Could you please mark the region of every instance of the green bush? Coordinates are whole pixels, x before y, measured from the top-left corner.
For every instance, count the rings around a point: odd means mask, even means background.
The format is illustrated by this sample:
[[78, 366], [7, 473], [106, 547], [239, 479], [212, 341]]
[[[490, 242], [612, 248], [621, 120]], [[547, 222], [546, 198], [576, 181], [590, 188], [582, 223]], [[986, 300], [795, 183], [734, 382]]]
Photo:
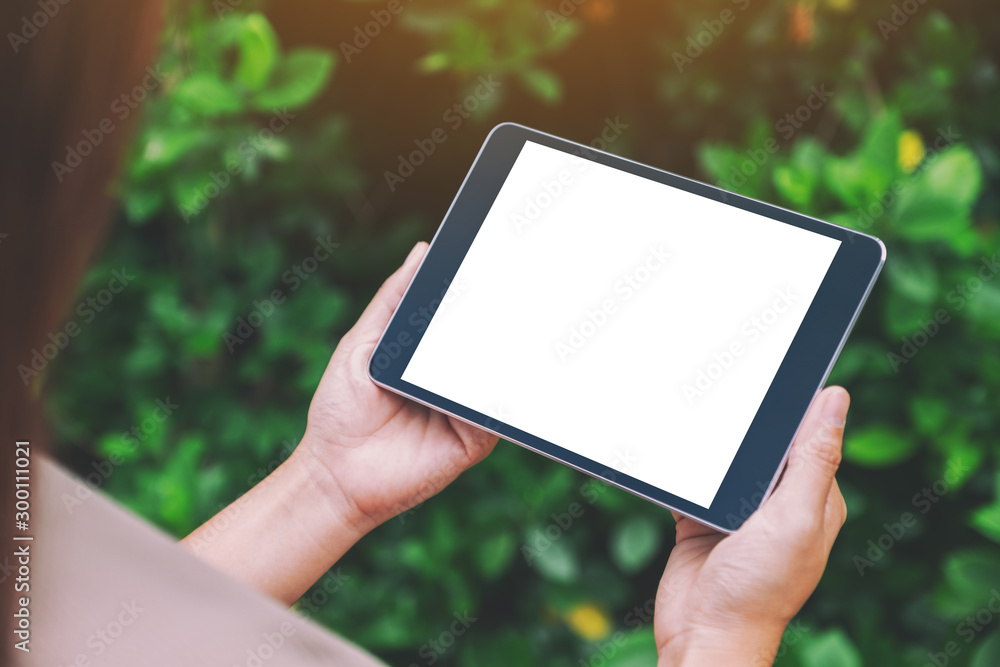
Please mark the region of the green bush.
[[[85, 329], [54, 366], [49, 410], [63, 461], [85, 474], [116, 458], [101, 487], [118, 500], [177, 536], [184, 535], [248, 489], [286, 456], [302, 434], [308, 402], [338, 338], [417, 238], [429, 238], [487, 126], [499, 120], [537, 118], [559, 133], [586, 140], [618, 111], [632, 127], [614, 150], [886, 239], [890, 261], [831, 378], [853, 392], [841, 486], [851, 511], [819, 590], [787, 633], [779, 665], [920, 664], [955, 641], [954, 665], [1000, 665], [996, 624], [968, 634], [964, 619], [984, 608], [1000, 579], [1000, 476], [997, 459], [1000, 424], [1000, 282], [977, 275], [998, 253], [997, 61], [985, 48], [998, 40], [995, 16], [970, 0], [943, 11], [927, 4], [883, 40], [892, 5], [855, 5], [854, 0], [676, 3], [665, 7], [586, 0], [583, 4], [483, 1], [405, 6], [400, 19], [348, 63], [341, 42], [385, 3], [344, 3], [321, 11], [337, 12], [331, 44], [282, 48], [277, 34], [288, 8], [217, 11], [207, 2], [170, 14], [160, 64], [166, 78], [143, 105], [144, 119], [119, 187], [122, 205], [107, 248], [80, 288], [83, 300], [123, 269], [135, 277], [113, 301], [84, 319]], [[609, 666], [655, 664], [650, 624], [643, 620], [673, 539], [670, 513], [504, 442], [491, 457], [434, 499], [375, 530], [297, 608], [396, 664], [596, 664], [613, 631], [627, 633]], [[432, 204], [406, 190], [387, 204], [382, 173], [433, 117], [487, 73], [516, 82], [473, 113], [470, 127], [444, 144], [457, 164], [432, 168]], [[360, 71], [397, 47], [416, 86], [442, 92], [405, 98], [412, 124], [403, 125], [394, 107], [373, 115], [364, 101], [384, 94]], [[728, 8], [736, 19], [689, 63], [676, 64], [695, 35]], [[474, 617], [470, 630], [441, 655], [430, 647], [458, 613]], [[554, 541], [544, 535], [575, 502], [581, 515]], [[620, 81], [630, 57], [650, 52], [626, 87]], [[310, 264], [316, 246], [333, 247], [331, 260]], [[808, 99], [825, 82], [833, 93], [828, 102]], [[588, 87], [607, 85], [612, 105]], [[385, 164], [373, 138], [386, 136]]]

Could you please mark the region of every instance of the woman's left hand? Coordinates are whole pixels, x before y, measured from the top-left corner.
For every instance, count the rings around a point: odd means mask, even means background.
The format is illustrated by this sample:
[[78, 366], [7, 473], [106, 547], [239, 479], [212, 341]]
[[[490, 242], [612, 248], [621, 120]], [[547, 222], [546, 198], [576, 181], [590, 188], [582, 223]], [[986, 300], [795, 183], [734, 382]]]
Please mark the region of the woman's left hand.
[[318, 484], [347, 517], [347, 523], [363, 533], [438, 493], [461, 473], [488, 455], [498, 440], [495, 436], [378, 387], [368, 376], [367, 365], [381, 335], [429, 246], [421, 241], [411, 252], [400, 269], [388, 278], [353, 328], [342, 338], [324, 374], [310, 406], [306, 433], [294, 456], [304, 457]]

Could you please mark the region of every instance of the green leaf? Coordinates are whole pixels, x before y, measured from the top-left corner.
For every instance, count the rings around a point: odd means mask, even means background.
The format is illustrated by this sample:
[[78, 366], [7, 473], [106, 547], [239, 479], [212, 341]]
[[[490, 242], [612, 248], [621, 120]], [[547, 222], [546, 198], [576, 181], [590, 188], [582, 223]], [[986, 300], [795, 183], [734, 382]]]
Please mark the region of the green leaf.
[[622, 571], [629, 573], [635, 572], [645, 567], [656, 553], [661, 543], [662, 533], [660, 525], [649, 517], [634, 517], [617, 525], [611, 534], [611, 555], [615, 562]]
[[955, 145], [931, 160], [920, 175], [920, 189], [931, 190], [940, 195], [945, 195], [963, 205], [970, 207], [976, 202], [982, 186], [982, 170], [975, 156], [970, 149], [962, 145]]
[[478, 563], [480, 572], [489, 579], [494, 578], [507, 569], [517, 551], [515, 535], [509, 531], [501, 531], [480, 542], [475, 553]]
[[839, 198], [846, 207], [852, 209], [861, 208], [877, 224], [885, 212], [881, 202], [887, 199], [886, 194], [891, 186], [891, 179], [894, 172], [879, 168], [875, 163], [868, 162], [864, 156], [857, 155], [844, 158], [830, 158], [825, 165], [824, 176], [827, 187]]
[[[981, 287], [974, 292], [970, 289], [971, 298], [968, 300], [965, 315], [968, 319], [979, 324], [995, 336], [1000, 335], [1000, 284], [1000, 275], [987, 282], [982, 282]], [[978, 263], [977, 269], [983, 265]], [[973, 282], [973, 286], [978, 283]]]
[[829, 380], [829, 384], [848, 384], [859, 378], [868, 378], [891, 374], [892, 370], [886, 359], [884, 347], [868, 341], [860, 340], [849, 342], [838, 359]]
[[161, 209], [165, 201], [165, 197], [162, 190], [144, 189], [137, 187], [129, 190], [123, 198], [125, 212], [130, 222], [140, 224], [144, 222]]
[[204, 129], [160, 127], [150, 129], [143, 137], [143, 149], [132, 167], [132, 176], [142, 178], [151, 172], [169, 167], [203, 145], [207, 137], [207, 133]]
[[938, 435], [950, 419], [950, 407], [942, 397], [928, 396], [917, 396], [910, 399], [909, 408], [910, 417], [921, 435]]
[[886, 263], [885, 267], [886, 277], [891, 286], [901, 295], [913, 301], [920, 303], [930, 303], [938, 299], [939, 283], [938, 274], [933, 264], [924, 258], [903, 252], [894, 252], [891, 258]]
[[326, 51], [315, 49], [298, 49], [287, 56], [276, 69], [266, 89], [258, 93], [253, 100], [256, 108], [266, 110], [289, 108], [299, 108], [314, 99], [322, 90], [331, 76], [335, 62], [332, 54]]
[[474, 665], [478, 667], [507, 667], [514, 665], [521, 664], [525, 657], [537, 651], [537, 647], [525, 634], [504, 629], [493, 633], [481, 632], [472, 632], [468, 634], [467, 640], [462, 642], [460, 650], [462, 660], [457, 664], [466, 665]]
[[973, 655], [972, 659], [970, 663], [970, 667], [995, 667], [1000, 664], [1000, 635], [995, 632], [980, 644]]
[[537, 68], [526, 70], [521, 72], [520, 77], [528, 89], [532, 92], [544, 102], [550, 104], [557, 102], [562, 98], [562, 86], [557, 76], [548, 70]]
[[975, 529], [988, 538], [996, 542], [1000, 543], [1000, 501], [994, 501], [994, 503], [980, 507], [973, 511], [969, 523]]
[[251, 90], [255, 91], [261, 89], [270, 76], [276, 64], [278, 56], [278, 42], [276, 34], [265, 16], [259, 13], [252, 13], [245, 18], [239, 35], [239, 57], [234, 74], [235, 79]]
[[132, 436], [127, 437], [122, 433], [113, 432], [103, 435], [98, 443], [97, 451], [114, 465], [112, 457], [120, 458], [123, 464], [140, 458], [141, 451], [136, 444], [138, 441]]
[[887, 110], [873, 119], [864, 134], [857, 155], [888, 178], [881, 189], [885, 189], [892, 177], [898, 174], [898, 139], [904, 128], [897, 111]]
[[894, 221], [901, 236], [916, 241], [947, 239], [964, 231], [971, 223], [971, 210], [982, 187], [982, 171], [975, 157], [968, 148], [958, 145], [930, 159], [926, 167], [913, 179], [906, 183], [894, 212]]
[[987, 537], [997, 542], [1000, 542], [1000, 473], [995, 473], [995, 495], [992, 503], [977, 508], [972, 514], [970, 518], [970, 525]]
[[897, 142], [902, 126], [897, 115], [893, 113], [884, 113], [873, 120], [867, 129], [859, 147], [853, 154], [838, 158], [827, 159], [824, 175], [827, 186], [848, 208], [860, 207], [868, 211], [878, 203], [889, 200], [893, 183], [900, 176], [897, 161]]
[[935, 304], [917, 302], [903, 296], [898, 292], [892, 291], [886, 295], [883, 315], [884, 315], [888, 333], [900, 342], [895, 343], [893, 352], [899, 353], [902, 343], [901, 337], [910, 340], [913, 334], [918, 331], [927, 331], [932, 327], [928, 327], [924, 324], [934, 319]]
[[[620, 645], [616, 642], [617, 649], [605, 664], [609, 667], [655, 667], [658, 663], [654, 632], [652, 628], [643, 628], [631, 633], [626, 634]], [[594, 665], [601, 664], [593, 658], [587, 664]]]
[[936, 437], [933, 441], [936, 448], [945, 453], [945, 460], [943, 464], [942, 477], [954, 488], [958, 488], [979, 469], [983, 459], [983, 453], [981, 444], [970, 440], [962, 428], [956, 428]]
[[910, 457], [914, 453], [917, 443], [914, 435], [901, 433], [894, 427], [887, 425], [874, 425], [847, 432], [844, 448], [844, 459], [863, 467], [880, 468], [898, 464]]
[[967, 549], [949, 554], [944, 566], [944, 577], [949, 589], [967, 609], [971, 610], [981, 607], [989, 596], [988, 591], [1000, 583], [1000, 549], [985, 547]]
[[536, 569], [544, 578], [561, 583], [573, 583], [579, 578], [579, 566], [575, 552], [565, 543], [566, 536], [562, 535], [553, 540], [546, 538], [540, 542], [535, 540], [535, 536], [543, 534], [539, 531], [527, 539], [524, 549], [530, 549], [529, 564]]
[[427, 55], [419, 60], [417, 64], [417, 69], [422, 72], [427, 73], [431, 73], [441, 71], [447, 68], [450, 64], [449, 55], [445, 52], [439, 51]]
[[860, 667], [862, 663], [861, 656], [854, 644], [841, 629], [835, 629], [814, 637], [808, 636], [801, 640], [799, 652], [803, 667]]
[[775, 187], [789, 202], [800, 208], [809, 208], [812, 203], [817, 184], [821, 181], [823, 163], [825, 156], [824, 150], [819, 142], [811, 138], [805, 138], [795, 144], [791, 157], [787, 164], [776, 167], [772, 175]]
[[896, 227], [900, 236], [908, 240], [922, 242], [947, 239], [964, 231], [970, 225], [969, 208], [957, 200], [925, 190], [909, 189], [901, 193], [899, 203], [893, 216]]
[[177, 102], [196, 113], [208, 116], [215, 116], [236, 113], [242, 109], [242, 98], [228, 83], [215, 74], [203, 72], [194, 74], [184, 80], [178, 85], [173, 94]]
[[699, 164], [712, 180], [722, 181], [730, 177], [730, 170], [736, 160], [737, 154], [731, 147], [717, 144], [702, 144], [696, 150]]

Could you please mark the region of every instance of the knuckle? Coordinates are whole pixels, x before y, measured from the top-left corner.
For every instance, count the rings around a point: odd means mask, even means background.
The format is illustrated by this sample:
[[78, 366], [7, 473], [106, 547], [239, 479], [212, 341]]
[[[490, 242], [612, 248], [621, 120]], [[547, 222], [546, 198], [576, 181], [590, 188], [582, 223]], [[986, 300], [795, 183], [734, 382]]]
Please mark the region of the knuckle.
[[842, 441], [844, 429], [844, 423], [832, 420], [827, 420], [820, 425], [808, 442], [806, 449], [811, 458], [827, 467], [835, 469], [839, 466], [842, 460]]

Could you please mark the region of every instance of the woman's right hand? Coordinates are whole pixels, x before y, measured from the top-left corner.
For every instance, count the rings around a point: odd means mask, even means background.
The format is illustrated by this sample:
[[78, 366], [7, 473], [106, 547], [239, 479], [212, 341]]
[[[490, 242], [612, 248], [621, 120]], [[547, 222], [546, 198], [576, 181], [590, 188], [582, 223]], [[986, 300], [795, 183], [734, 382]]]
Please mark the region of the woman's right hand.
[[850, 399], [846, 390], [833, 386], [820, 393], [811, 407], [791, 449], [784, 475], [774, 492], [737, 532], [729, 536], [677, 514], [676, 542], [659, 585], [654, 622], [660, 665], [770, 665], [775, 657], [785, 628], [809, 597], [820, 580], [834, 541], [846, 518], [846, 506], [834, 476], [841, 460], [843, 430]]

